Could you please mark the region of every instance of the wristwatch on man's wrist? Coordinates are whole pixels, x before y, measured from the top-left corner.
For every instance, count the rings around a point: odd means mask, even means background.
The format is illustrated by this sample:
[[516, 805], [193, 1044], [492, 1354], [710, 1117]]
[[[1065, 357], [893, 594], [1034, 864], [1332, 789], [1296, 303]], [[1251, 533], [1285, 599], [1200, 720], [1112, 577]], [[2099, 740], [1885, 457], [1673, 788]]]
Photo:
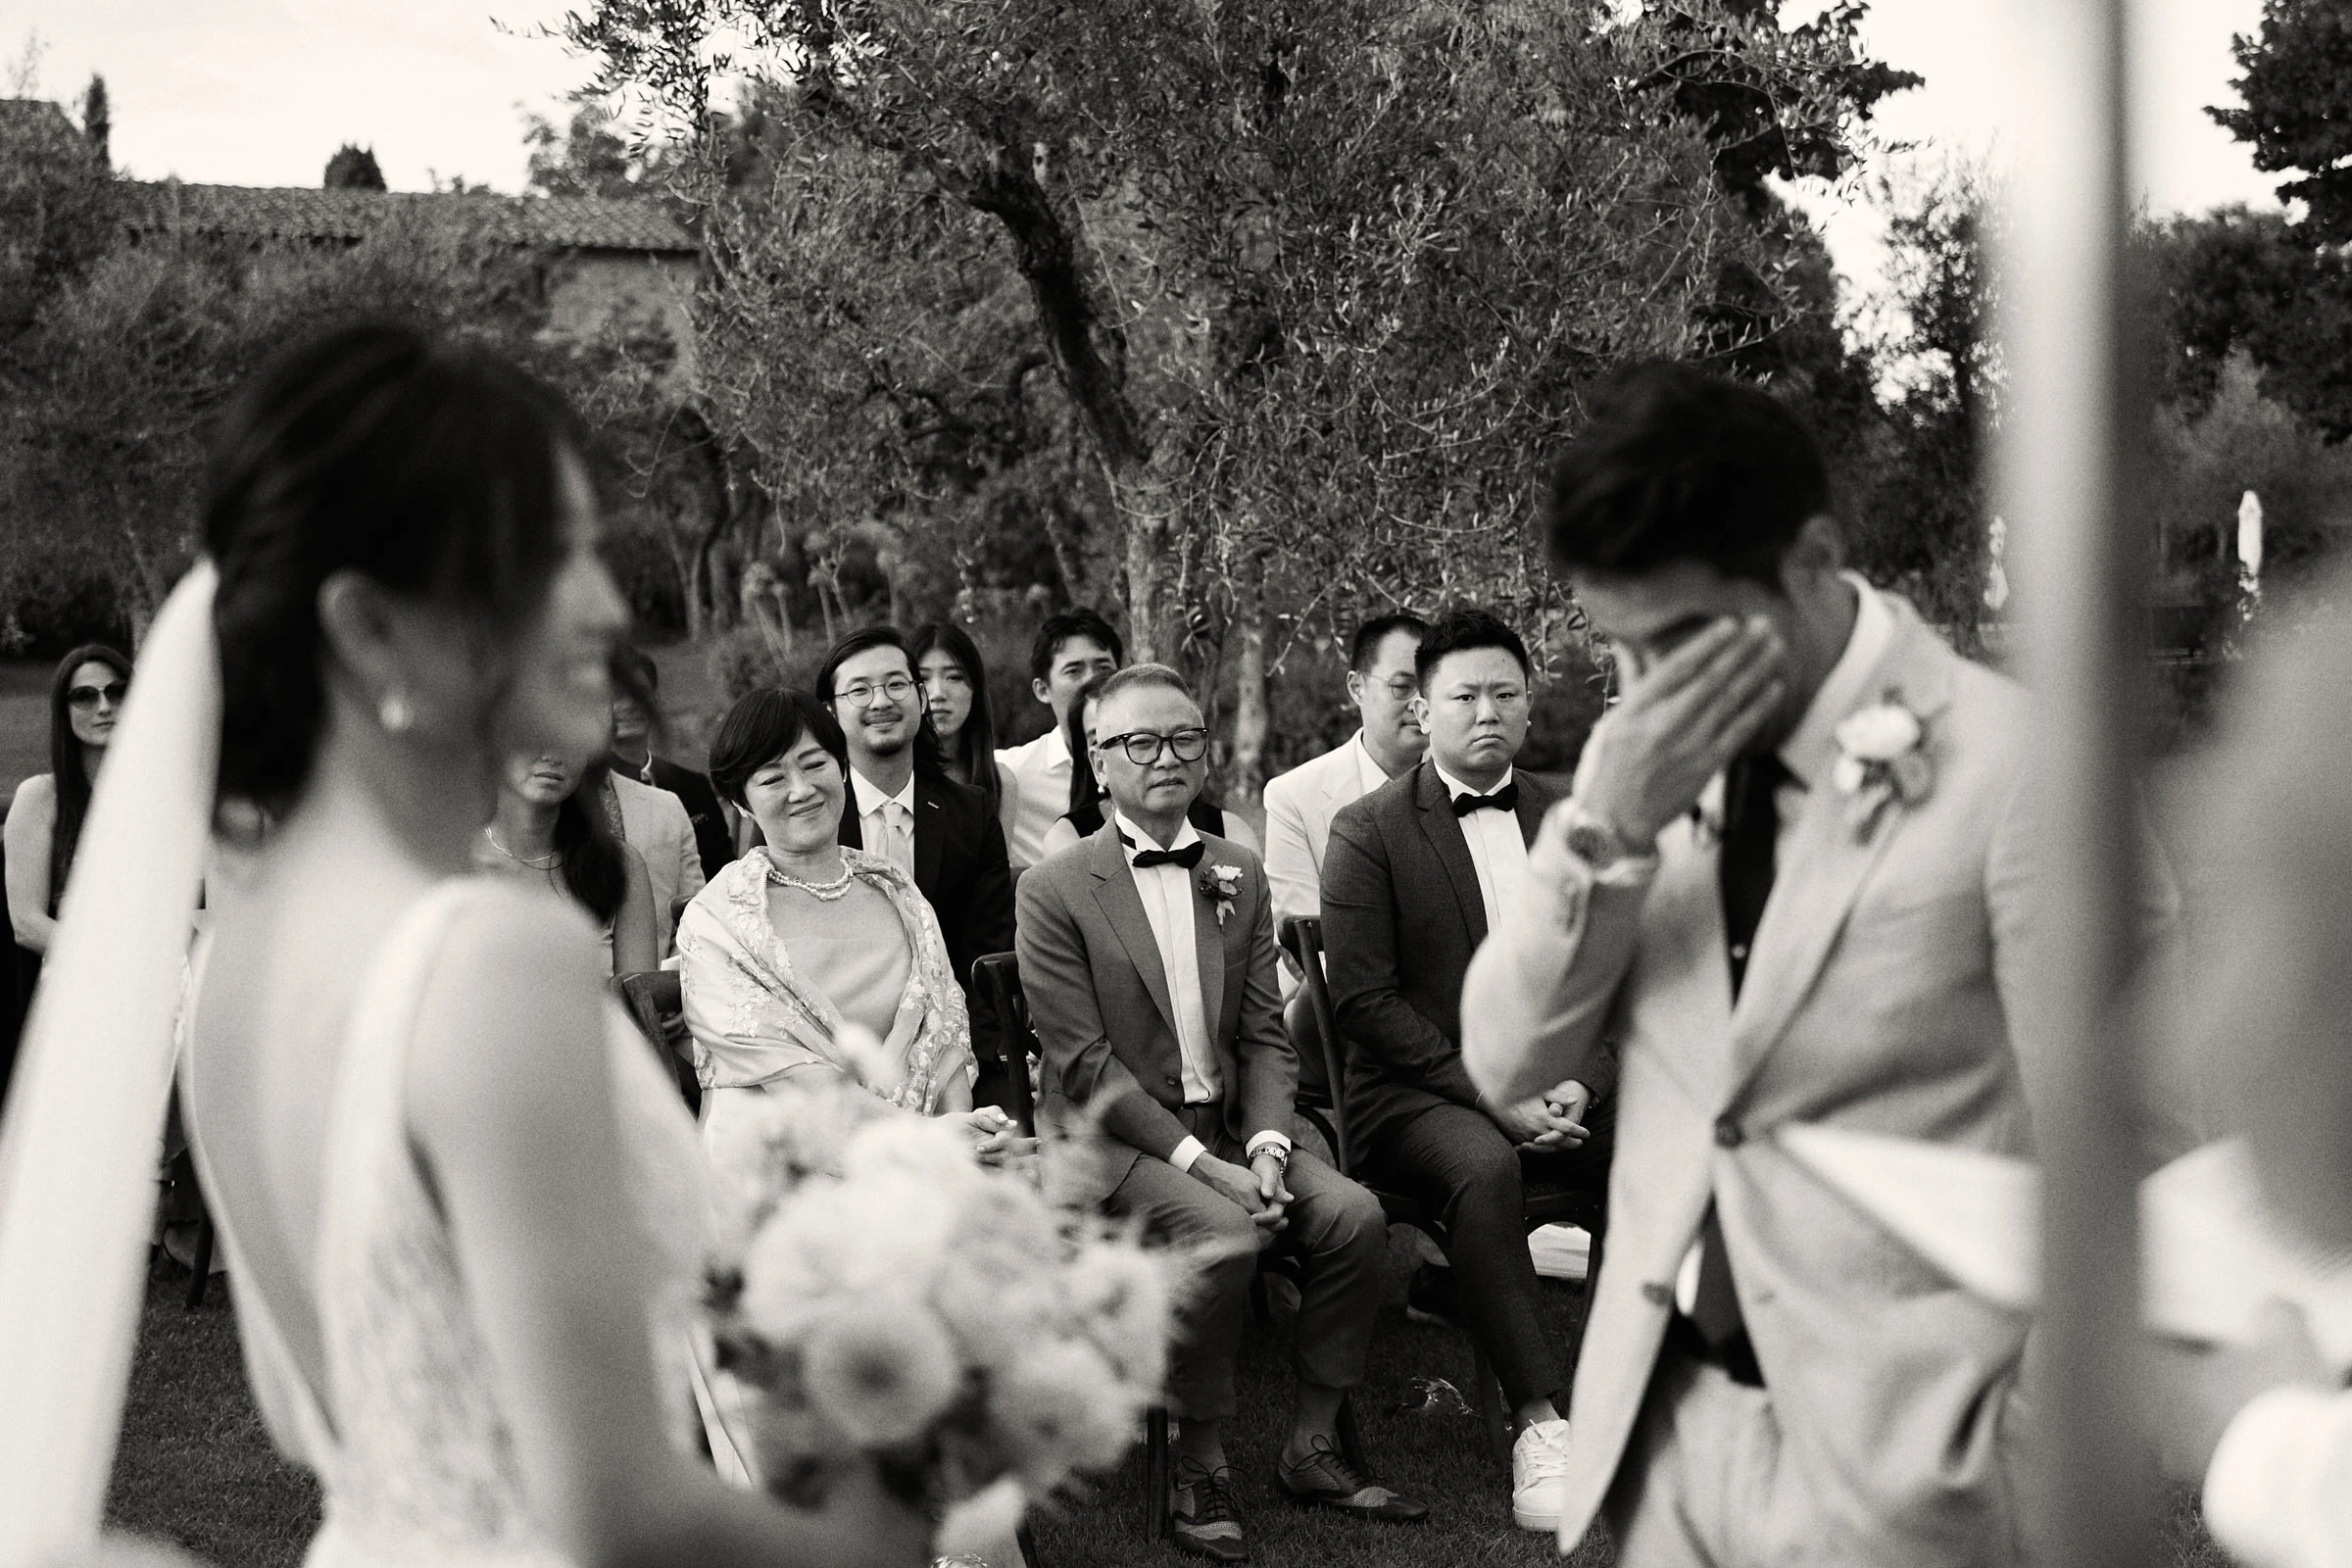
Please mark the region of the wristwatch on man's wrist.
[[1565, 843], [1569, 853], [1595, 873], [1604, 873], [1623, 861], [1643, 858], [1650, 852], [1633, 847], [1616, 828], [1592, 813], [1579, 804], [1572, 802], [1564, 817]]

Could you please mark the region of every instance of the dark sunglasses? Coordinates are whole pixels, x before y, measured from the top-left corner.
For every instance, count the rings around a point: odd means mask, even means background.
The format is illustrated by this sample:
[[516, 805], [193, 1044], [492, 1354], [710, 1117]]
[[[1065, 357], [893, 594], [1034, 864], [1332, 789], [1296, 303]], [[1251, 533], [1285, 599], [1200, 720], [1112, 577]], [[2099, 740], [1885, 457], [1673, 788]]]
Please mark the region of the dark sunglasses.
[[127, 687], [125, 682], [119, 680], [100, 687], [78, 686], [70, 688], [67, 695], [69, 706], [78, 710], [96, 708], [102, 699], [113, 706], [120, 707], [125, 698]]

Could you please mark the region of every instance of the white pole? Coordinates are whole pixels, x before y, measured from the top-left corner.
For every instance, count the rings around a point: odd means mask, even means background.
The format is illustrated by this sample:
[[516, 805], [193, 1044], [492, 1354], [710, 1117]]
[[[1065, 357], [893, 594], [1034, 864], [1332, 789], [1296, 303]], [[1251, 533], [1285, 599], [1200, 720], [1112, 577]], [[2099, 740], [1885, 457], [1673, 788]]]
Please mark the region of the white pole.
[[2043, 1306], [2037, 1325], [2039, 1555], [2055, 1568], [2136, 1568], [2149, 1560], [2149, 1462], [2133, 1409], [2142, 1341], [2137, 1319], [2137, 1092], [2131, 1046], [2118, 1017], [2136, 902], [2133, 827], [2140, 672], [2147, 644], [2139, 527], [2147, 513], [2126, 497], [2131, 448], [2145, 416], [2128, 368], [2126, 0], [2026, 0], [2012, 8], [2022, 99], [2038, 122], [2018, 140], [2011, 237], [2002, 254], [2002, 333], [2010, 379], [1998, 446], [1998, 508], [2014, 528], [2026, 662], [2040, 716], [2034, 811], [2043, 831], [2034, 1014], [2024, 1025], [2049, 1055], [2035, 1142], [2045, 1172]]

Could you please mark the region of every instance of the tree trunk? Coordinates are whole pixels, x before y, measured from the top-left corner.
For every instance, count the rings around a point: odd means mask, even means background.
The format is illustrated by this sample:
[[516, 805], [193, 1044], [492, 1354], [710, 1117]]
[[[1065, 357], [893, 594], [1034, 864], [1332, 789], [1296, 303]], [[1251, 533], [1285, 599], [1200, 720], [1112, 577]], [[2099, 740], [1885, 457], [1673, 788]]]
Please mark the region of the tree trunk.
[[1237, 687], [1231, 759], [1225, 785], [1227, 808], [1244, 808], [1255, 814], [1265, 777], [1265, 748], [1270, 728], [1262, 563], [1254, 562], [1246, 566], [1237, 584], [1233, 631], [1238, 640], [1236, 650]]

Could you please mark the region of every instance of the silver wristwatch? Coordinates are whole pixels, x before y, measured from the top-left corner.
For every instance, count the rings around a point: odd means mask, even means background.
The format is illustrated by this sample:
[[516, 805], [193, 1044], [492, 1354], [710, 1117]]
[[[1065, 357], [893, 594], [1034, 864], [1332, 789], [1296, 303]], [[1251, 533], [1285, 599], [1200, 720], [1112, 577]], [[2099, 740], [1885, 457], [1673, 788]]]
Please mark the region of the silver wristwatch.
[[1628, 844], [1614, 828], [1587, 811], [1582, 806], [1572, 802], [1565, 816], [1565, 843], [1569, 853], [1596, 874], [1604, 873], [1623, 861], [1644, 858], [1644, 853]]

